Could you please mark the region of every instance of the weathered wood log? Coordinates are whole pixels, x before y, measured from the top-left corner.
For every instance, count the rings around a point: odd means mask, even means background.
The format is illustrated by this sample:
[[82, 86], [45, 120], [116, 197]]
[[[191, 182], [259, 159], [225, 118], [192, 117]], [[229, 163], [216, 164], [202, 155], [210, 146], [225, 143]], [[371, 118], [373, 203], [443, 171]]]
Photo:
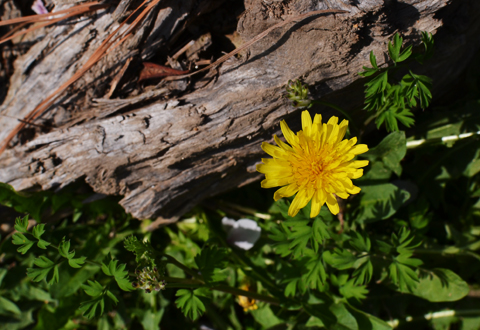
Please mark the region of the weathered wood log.
[[[275, 30], [237, 57], [231, 58], [205, 78], [193, 80], [188, 90], [186, 81], [171, 85], [165, 84], [128, 98], [106, 99], [112, 81], [128, 59], [151, 60], [153, 54], [174, 55], [169, 48], [191, 22], [220, 5], [222, 1], [164, 0], [149, 14], [135, 34], [105, 57], [57, 100], [45, 114], [43, 123], [54, 123], [56, 127], [46, 131], [38, 128], [30, 138], [20, 135], [0, 157], [0, 181], [9, 183], [18, 190], [37, 188], [45, 189], [60, 188], [83, 177], [96, 192], [123, 196], [121, 204], [138, 219], [157, 218], [172, 222], [203, 199], [259, 179], [254, 167], [263, 155], [259, 145], [279, 131], [279, 121], [298, 111], [281, 95], [288, 80], [301, 78], [310, 85], [313, 97], [334, 102], [348, 111], [361, 108], [363, 100], [363, 82], [357, 73], [365, 65], [369, 65], [369, 52], [374, 52], [380, 65], [385, 65], [387, 43], [398, 30], [410, 44], [419, 45], [420, 31], [432, 32], [435, 36], [436, 56], [420, 70], [434, 79], [434, 95], [442, 94], [451, 88], [480, 46], [480, 3], [476, 0], [414, 0], [398, 1], [368, 0], [362, 1], [348, 0], [245, 1], [245, 10], [238, 22], [237, 30], [243, 40], [247, 41], [287, 17], [321, 9], [343, 9], [349, 13], [313, 17]], [[116, 12], [114, 8], [47, 29], [29, 51], [15, 62], [15, 70], [0, 114], [22, 118], [71, 76], [119, 23], [115, 20], [125, 11], [124, 6]], [[0, 117], [0, 141], [5, 138], [18, 122], [10, 117]], [[288, 122], [298, 124], [300, 118], [296, 113]], [[329, 114], [326, 109], [320, 107], [312, 110]], [[361, 120], [364, 113], [359, 111], [354, 114]]]

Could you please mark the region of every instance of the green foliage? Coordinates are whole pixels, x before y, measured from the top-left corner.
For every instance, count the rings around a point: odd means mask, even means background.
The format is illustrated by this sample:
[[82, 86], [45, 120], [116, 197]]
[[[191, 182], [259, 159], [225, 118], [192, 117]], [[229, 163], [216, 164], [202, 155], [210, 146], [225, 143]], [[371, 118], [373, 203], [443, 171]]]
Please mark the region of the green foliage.
[[323, 263], [322, 258], [312, 258], [307, 262], [305, 267], [307, 271], [306, 276], [302, 276], [302, 281], [307, 288], [314, 289], [322, 290], [324, 286], [327, 277]]
[[[417, 75], [410, 71], [406, 74], [397, 82], [393, 82], [397, 70], [402, 67], [397, 64], [407, 60], [412, 54], [412, 46], [410, 45], [402, 50], [403, 40], [397, 32], [392, 41], [388, 43], [388, 53], [390, 58], [393, 62], [394, 66], [383, 69], [378, 66], [376, 58], [372, 50], [370, 57], [371, 68], [363, 67], [364, 70], [358, 74], [364, 77], [373, 77], [370, 81], [365, 84], [366, 88], [365, 93], [365, 105], [364, 109], [375, 112], [374, 118], [378, 129], [384, 124], [388, 131], [399, 131], [398, 121], [407, 127], [411, 127], [414, 123], [412, 110], [418, 106], [424, 109], [430, 105], [432, 97], [431, 91], [432, 83], [431, 79], [425, 76]], [[415, 57], [421, 63], [432, 56], [433, 48], [433, 39], [431, 34], [424, 32], [422, 35], [422, 41], [425, 47], [425, 54]]]
[[195, 257], [195, 261], [201, 273], [204, 280], [208, 283], [218, 282], [222, 281], [227, 278], [228, 274], [224, 271], [228, 264], [227, 259], [229, 255], [228, 250], [224, 248], [210, 247], [202, 250], [200, 254]]
[[47, 201], [47, 194], [38, 194], [31, 196], [27, 194], [23, 193], [19, 193], [14, 190], [10, 185], [0, 182], [0, 204], [11, 207], [16, 211], [20, 213], [27, 213], [31, 215], [35, 220], [39, 221], [41, 216], [42, 209], [43, 209]]
[[322, 213], [314, 219], [310, 219], [309, 214], [309, 207], [305, 208], [293, 218], [288, 217], [288, 210], [289, 204], [282, 199], [276, 203], [277, 212], [281, 213], [283, 217], [287, 220], [276, 226], [272, 226], [270, 238], [278, 243], [275, 244], [275, 251], [283, 257], [287, 256], [291, 254], [294, 258], [298, 258], [312, 250], [318, 253], [320, 246], [324, 240], [330, 238], [330, 235], [327, 227], [322, 219]]
[[[27, 268], [27, 274], [33, 281], [38, 282], [42, 281], [44, 279], [48, 280], [48, 284], [52, 284], [59, 281], [59, 276], [58, 265], [46, 257], [45, 256], [41, 256], [35, 259], [34, 263], [38, 268]], [[50, 272], [52, 273], [49, 280], [47, 277]]]
[[332, 251], [326, 251], [323, 253], [323, 257], [326, 263], [335, 268], [339, 270], [343, 270], [348, 269], [352, 267], [356, 261], [356, 257], [352, 253], [347, 250], [336, 248]]
[[355, 280], [350, 280], [347, 282], [342, 284], [339, 290], [340, 293], [347, 299], [353, 298], [354, 299], [358, 301], [359, 301], [366, 298], [366, 297], [369, 292], [366, 288], [366, 286], [358, 286]]
[[135, 253], [136, 261], [139, 265], [143, 266], [145, 265], [155, 267], [155, 253], [151, 246], [148, 242], [143, 242], [145, 241], [140, 242], [135, 236], [130, 236], [125, 239], [124, 244], [126, 250]]
[[69, 241], [65, 241], [65, 238], [63, 238], [59, 246], [58, 250], [60, 255], [68, 260], [68, 263], [71, 267], [75, 268], [79, 268], [85, 263], [86, 257], [74, 258], [75, 254], [75, 252], [73, 251], [69, 252], [70, 248], [70, 243]]
[[191, 320], [195, 320], [199, 318], [205, 311], [205, 306], [201, 299], [205, 296], [202, 291], [198, 289], [196, 290], [190, 290], [182, 289], [177, 291], [176, 296], [178, 297], [175, 302], [176, 306], [181, 309], [185, 316], [191, 319]]
[[401, 189], [397, 186], [390, 183], [382, 183], [380, 184], [361, 186], [362, 190], [359, 199], [359, 205], [355, 219], [359, 223], [369, 223], [378, 221], [388, 219], [394, 215], [410, 197], [410, 194], [406, 191]]
[[16, 245], [23, 245], [16, 250], [24, 255], [34, 244], [34, 243], [35, 242], [31, 241], [22, 234], [20, 233], [16, 233], [13, 235], [13, 239], [12, 243]]
[[407, 151], [406, 144], [405, 132], [401, 131], [393, 132], [386, 136], [376, 147], [372, 148], [361, 156], [373, 162], [377, 161], [381, 161], [385, 166], [399, 176], [401, 176], [402, 172], [402, 168], [400, 162], [405, 156]]
[[420, 278], [416, 286], [402, 292], [410, 293], [417, 296], [432, 302], [438, 302], [457, 301], [465, 297], [469, 293], [470, 289], [467, 283], [460, 278], [457, 274], [448, 269], [437, 268]]
[[112, 276], [115, 280], [120, 288], [125, 291], [132, 291], [133, 288], [128, 278], [128, 273], [125, 269], [127, 265], [123, 264], [117, 266], [118, 260], [111, 260], [108, 265], [108, 266], [102, 263], [102, 271], [108, 276]]
[[[293, 218], [288, 216], [289, 199], [284, 199], [272, 204], [270, 192], [260, 191], [256, 184], [237, 189], [206, 202], [207, 207], [198, 206], [178, 222], [151, 232], [144, 230], [150, 221], [133, 221], [118, 205], [116, 200], [107, 198], [86, 204], [85, 186], [77, 192], [66, 187], [59, 193], [24, 194], [15, 192], [9, 185], [0, 185], [0, 203], [31, 215], [17, 219], [11, 233], [7, 232], [0, 244], [0, 329], [171, 329], [198, 329], [204, 325], [217, 329], [321, 329], [384, 330], [396, 327], [403, 329], [477, 329], [479, 316], [475, 295], [480, 284], [480, 149], [476, 134], [463, 134], [480, 131], [480, 105], [477, 85], [480, 68], [471, 69], [474, 99], [441, 109], [416, 113], [416, 126], [407, 132], [397, 131], [387, 134], [366, 129], [368, 121], [353, 131], [371, 150], [360, 157], [370, 160], [364, 176], [353, 182], [362, 189], [360, 193], [340, 202], [340, 213], [334, 217], [324, 205], [318, 217], [311, 219], [309, 205]], [[411, 120], [409, 111], [430, 103], [428, 80], [400, 67], [412, 57], [421, 63], [431, 57], [433, 42], [430, 34], [424, 33], [425, 54], [415, 54], [413, 47], [403, 47], [403, 39], [397, 34], [387, 48], [394, 67], [381, 69], [371, 53], [372, 68], [365, 68], [365, 76], [371, 78], [367, 90], [370, 100], [380, 106], [392, 100], [409, 110], [397, 110], [388, 125]], [[222, 229], [223, 216], [256, 220], [262, 232], [252, 249], [244, 250], [230, 246], [233, 239], [243, 240]], [[289, 81], [288, 96], [298, 106], [307, 107], [320, 102], [308, 100], [308, 85]], [[66, 217], [50, 217], [59, 210], [68, 211]], [[4, 219], [12, 228], [14, 219]], [[130, 283], [129, 273], [137, 278]], [[394, 75], [397, 69], [404, 77]]]
[[112, 301], [115, 305], [118, 303], [118, 299], [108, 290], [98, 282], [89, 280], [87, 285], [82, 285], [82, 288], [86, 291], [84, 292], [93, 298], [91, 300], [85, 301], [80, 304], [79, 310], [82, 311], [84, 316], [90, 319], [98, 316], [103, 315], [106, 305], [109, 311]]
[[411, 235], [410, 231], [404, 227], [403, 227], [398, 235], [393, 232], [391, 239], [391, 244], [381, 241], [377, 241], [380, 250], [386, 254], [397, 253], [389, 266], [389, 276], [392, 282], [399, 287], [401, 291], [415, 288], [418, 281], [418, 276], [415, 269], [424, 263], [419, 258], [412, 258], [414, 252], [414, 248], [418, 247], [422, 243], [411, 244], [414, 239]]

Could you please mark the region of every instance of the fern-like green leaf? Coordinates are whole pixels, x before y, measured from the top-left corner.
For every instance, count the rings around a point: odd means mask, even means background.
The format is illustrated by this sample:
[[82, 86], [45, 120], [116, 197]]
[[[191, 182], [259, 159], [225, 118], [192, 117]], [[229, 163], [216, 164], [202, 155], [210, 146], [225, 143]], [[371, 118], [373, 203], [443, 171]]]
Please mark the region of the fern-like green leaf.
[[176, 296], [178, 297], [175, 302], [177, 307], [181, 309], [184, 315], [193, 321], [194, 321], [205, 312], [205, 306], [199, 297], [201, 296], [199, 289], [193, 290], [181, 289], [177, 291]]
[[127, 264], [122, 264], [117, 266], [118, 260], [111, 260], [108, 265], [108, 266], [102, 263], [102, 270], [105, 274], [109, 276], [113, 276], [118, 285], [122, 290], [127, 291], [132, 291], [133, 289], [132, 285], [128, 278], [128, 271], [125, 270]]
[[36, 282], [40, 282], [41, 280], [46, 279], [49, 273], [52, 272], [52, 274], [49, 280], [47, 280], [48, 284], [58, 283], [59, 279], [58, 265], [46, 257], [45, 256], [41, 256], [34, 260], [34, 264], [40, 268], [28, 268], [27, 273], [28, 277], [32, 278], [32, 280]]
[[12, 243], [15, 245], [22, 245], [16, 250], [19, 252], [23, 254], [25, 254], [34, 244], [34, 242], [29, 240], [26, 236], [19, 232], [18, 232], [13, 235]]

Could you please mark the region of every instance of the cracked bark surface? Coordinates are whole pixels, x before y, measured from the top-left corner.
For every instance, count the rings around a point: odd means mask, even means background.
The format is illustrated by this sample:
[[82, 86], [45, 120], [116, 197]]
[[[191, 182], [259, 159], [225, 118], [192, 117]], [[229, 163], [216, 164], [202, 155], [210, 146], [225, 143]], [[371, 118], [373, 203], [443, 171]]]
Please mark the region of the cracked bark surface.
[[[352, 113], [354, 119], [364, 120], [365, 113], [359, 110], [363, 102], [363, 80], [356, 73], [369, 63], [369, 52], [374, 51], [379, 65], [385, 65], [387, 42], [398, 30], [410, 44], [420, 45], [420, 31], [433, 32], [437, 51], [433, 59], [416, 71], [434, 78], [434, 98], [448, 91], [480, 47], [480, 3], [475, 0], [419, 0], [397, 1], [370, 0], [362, 1], [337, 0], [245, 1], [245, 11], [239, 18], [237, 30], [243, 40], [248, 40], [288, 16], [323, 9], [347, 9], [347, 14], [316, 16], [275, 30], [237, 57], [232, 57], [208, 77], [192, 80], [188, 89], [186, 81], [174, 82], [141, 91], [135, 96], [105, 100], [111, 82], [128, 58], [148, 60], [159, 54], [171, 55], [170, 45], [194, 20], [222, 5], [222, 1], [164, 0], [155, 8], [134, 35], [105, 57], [50, 108], [38, 123], [54, 123], [51, 129], [27, 128], [0, 157], [0, 181], [11, 184], [16, 190], [60, 188], [82, 178], [99, 193], [122, 195], [121, 204], [138, 219], [159, 218], [167, 222], [175, 220], [203, 199], [259, 179], [254, 167], [264, 155], [259, 146], [264, 141], [272, 141], [272, 135], [279, 133], [279, 121], [287, 118], [292, 127], [299, 126], [299, 112], [281, 95], [288, 80], [301, 78], [310, 85], [312, 97], [332, 102]], [[35, 33], [33, 46], [16, 60], [7, 95], [0, 110], [1, 114], [22, 118], [73, 74], [118, 23], [114, 18], [121, 15], [112, 8], [44, 30], [44, 38]], [[18, 122], [3, 115], [0, 119], [0, 138], [4, 138]], [[321, 106], [311, 109], [327, 117], [335, 113]]]

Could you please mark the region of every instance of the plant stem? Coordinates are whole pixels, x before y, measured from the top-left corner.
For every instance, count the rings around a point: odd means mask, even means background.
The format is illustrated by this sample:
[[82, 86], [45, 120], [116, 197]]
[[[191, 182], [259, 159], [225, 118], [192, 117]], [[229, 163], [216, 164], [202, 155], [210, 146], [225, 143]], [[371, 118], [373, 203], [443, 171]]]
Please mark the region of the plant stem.
[[314, 104], [316, 104], [323, 105], [334, 109], [342, 114], [349, 122], [349, 123], [354, 129], [358, 134], [359, 130], [355, 122], [348, 113], [339, 107], [329, 102], [317, 100], [313, 100], [315, 101], [311, 101], [312, 106]]
[[406, 143], [407, 149], [411, 149], [416, 148], [420, 146], [422, 146], [440, 143], [444, 143], [452, 141], [455, 141], [463, 139], [470, 137], [474, 135], [480, 135], [480, 131], [477, 132], [463, 133], [464, 134], [445, 136], [437, 138], [425, 139], [424, 139], [409, 141]]
[[354, 125], [353, 121], [349, 114], [339, 107], [329, 102], [317, 100], [313, 100], [315, 101], [311, 101], [312, 106], [314, 104], [316, 104], [323, 105], [334, 109], [339, 112], [343, 114], [347, 120], [348, 120]]
[[192, 284], [203, 285], [204, 283], [204, 282], [199, 280], [193, 279], [189, 279], [172, 277], [168, 277], [164, 276], [165, 277], [159, 277], [159, 280], [164, 280], [168, 283], [175, 283], [188, 284]]
[[473, 309], [471, 310], [448, 310], [430, 313], [420, 316], [415, 317], [407, 316], [404, 320], [396, 319], [387, 322], [391, 327], [396, 328], [401, 324], [411, 322], [415, 322], [442, 318], [456, 316], [480, 316], [480, 309]]
[[254, 299], [259, 301], [263, 301], [271, 304], [278, 305], [280, 304], [280, 300], [274, 297], [270, 296], [263, 295], [255, 292], [247, 291], [225, 285], [218, 285], [213, 287], [210, 289], [214, 290], [227, 293], [238, 296], [243, 296]]
[[167, 263], [170, 263], [176, 266], [184, 271], [190, 275], [194, 278], [201, 281], [198, 274], [193, 270], [187, 267], [178, 261], [173, 257], [169, 255], [165, 254], [163, 256], [167, 259]]
[[364, 123], [364, 127], [367, 127], [370, 123], [371, 121], [377, 117], [377, 114], [376, 114], [374, 115], [373, 115], [368, 118], [367, 119]]
[[[274, 297], [265, 295], [250, 291], [247, 291], [225, 285], [217, 285], [210, 288], [212, 290], [223, 292], [238, 296], [243, 296], [251, 298], [257, 300], [266, 302], [271, 304], [280, 305], [280, 300]], [[160, 277], [159, 280], [166, 280], [168, 288], [196, 288], [200, 287], [204, 285], [203, 281], [189, 279], [169, 277]]]

